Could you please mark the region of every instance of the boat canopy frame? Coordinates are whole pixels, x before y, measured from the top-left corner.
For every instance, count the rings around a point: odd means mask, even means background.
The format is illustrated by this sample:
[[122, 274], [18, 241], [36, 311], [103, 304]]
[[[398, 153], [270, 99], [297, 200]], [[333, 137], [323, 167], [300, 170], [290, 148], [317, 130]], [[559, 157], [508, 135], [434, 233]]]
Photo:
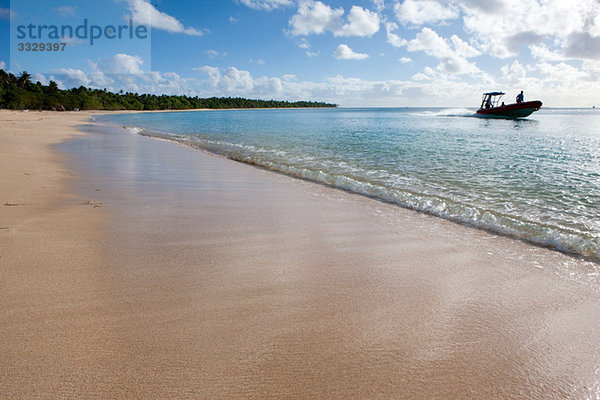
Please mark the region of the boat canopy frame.
[[504, 92], [487, 92], [489, 93], [484, 93], [482, 96], [482, 102], [480, 108], [484, 109], [486, 103], [489, 97], [491, 100], [490, 99], [492, 106], [493, 107], [499, 107], [498, 103], [499, 103], [501, 99], [505, 94]]

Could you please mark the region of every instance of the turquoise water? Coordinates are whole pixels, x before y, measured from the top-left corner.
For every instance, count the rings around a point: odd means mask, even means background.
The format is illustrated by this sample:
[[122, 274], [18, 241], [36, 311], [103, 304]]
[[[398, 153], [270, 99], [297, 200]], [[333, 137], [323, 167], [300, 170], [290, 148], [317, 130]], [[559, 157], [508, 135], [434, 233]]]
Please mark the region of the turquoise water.
[[237, 160], [323, 183], [380, 199], [457, 222], [504, 234], [580, 256], [600, 261], [600, 109], [543, 109], [524, 120], [483, 119], [475, 117], [473, 109], [343, 109], [272, 110], [235, 110], [111, 115], [98, 117], [99, 120], [126, 126], [133, 132], [175, 140]]

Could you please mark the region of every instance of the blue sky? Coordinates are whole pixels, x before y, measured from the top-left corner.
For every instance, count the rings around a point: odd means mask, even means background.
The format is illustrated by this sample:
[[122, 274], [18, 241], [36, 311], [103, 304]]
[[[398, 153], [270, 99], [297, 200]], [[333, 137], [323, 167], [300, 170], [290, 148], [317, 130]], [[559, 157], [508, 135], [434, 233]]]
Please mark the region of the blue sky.
[[[92, 1], [58, 0], [0, 0], [0, 65], [16, 73], [25, 70], [44, 83], [54, 80], [66, 88], [83, 85], [114, 90], [206, 96], [240, 96], [256, 98], [295, 100], [325, 100], [345, 106], [431, 106], [454, 107], [476, 106], [483, 91], [504, 90], [512, 97], [522, 89], [528, 99], [542, 99], [547, 106], [600, 106], [600, 2], [596, 0], [347, 0], [105, 0]], [[148, 26], [149, 36], [136, 40], [99, 38], [92, 47], [87, 39], [61, 39], [67, 42], [66, 51], [38, 53], [17, 51], [19, 42], [40, 40], [17, 37], [17, 26], [30, 24], [80, 27], [85, 19], [101, 28], [126, 24], [131, 20], [135, 26]]]

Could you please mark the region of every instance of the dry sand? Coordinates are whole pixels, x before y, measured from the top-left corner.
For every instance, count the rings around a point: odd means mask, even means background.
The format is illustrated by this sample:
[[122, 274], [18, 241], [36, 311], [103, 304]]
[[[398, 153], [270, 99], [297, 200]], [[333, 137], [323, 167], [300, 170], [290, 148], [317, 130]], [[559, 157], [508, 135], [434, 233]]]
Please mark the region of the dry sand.
[[90, 115], [83, 113], [19, 113], [0, 111], [0, 398], [51, 398], [350, 399], [433, 398], [522, 399], [597, 398], [600, 394], [600, 301], [596, 265], [575, 260], [564, 255], [318, 185], [265, 171], [175, 144], [92, 125], [83, 136], [74, 128]]

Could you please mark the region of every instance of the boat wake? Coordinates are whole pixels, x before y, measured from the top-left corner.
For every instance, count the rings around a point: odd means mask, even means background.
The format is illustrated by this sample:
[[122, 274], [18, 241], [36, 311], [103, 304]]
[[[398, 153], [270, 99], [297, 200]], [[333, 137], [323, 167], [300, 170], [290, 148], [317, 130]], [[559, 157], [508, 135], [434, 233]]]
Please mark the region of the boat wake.
[[430, 111], [425, 111], [418, 113], [413, 114], [413, 115], [433, 117], [476, 117], [477, 115], [475, 111], [464, 108], [449, 108], [445, 109]]
[[434, 114], [438, 116], [459, 117], [475, 117], [478, 115], [472, 110], [471, 110], [464, 108], [450, 108], [448, 109], [444, 109], [439, 111]]

